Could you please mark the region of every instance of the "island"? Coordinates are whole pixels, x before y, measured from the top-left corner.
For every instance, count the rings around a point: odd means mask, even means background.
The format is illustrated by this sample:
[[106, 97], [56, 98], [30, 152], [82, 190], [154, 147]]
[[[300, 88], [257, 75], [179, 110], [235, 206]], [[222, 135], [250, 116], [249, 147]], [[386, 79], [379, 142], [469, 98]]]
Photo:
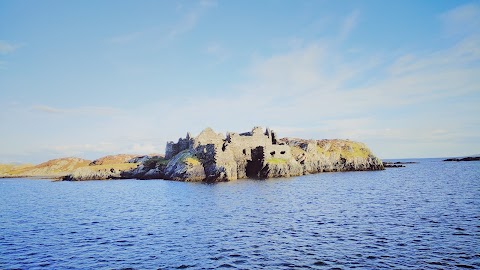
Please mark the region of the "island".
[[415, 164], [419, 162], [414, 162], [410, 161], [404, 162], [396, 161], [398, 162], [383, 162], [383, 166], [386, 168], [400, 168], [405, 167], [405, 164]]
[[466, 161], [480, 161], [480, 156], [472, 156], [472, 157], [456, 158], [449, 158], [442, 161], [448, 161], [446, 162], [453, 161], [457, 162]]
[[[383, 170], [384, 166], [381, 160], [372, 153], [365, 144], [348, 140], [331, 139], [311, 140], [292, 138], [279, 138], [276, 133], [268, 128], [254, 127], [251, 131], [242, 133], [229, 132], [225, 134], [217, 133], [210, 128], [206, 128], [197, 136], [193, 138], [189, 132], [185, 138], [179, 138], [177, 142], [167, 141], [165, 155], [130, 156], [126, 155], [109, 156], [92, 162], [71, 157], [67, 163], [71, 165], [61, 173], [55, 173], [57, 180], [71, 181], [111, 179], [160, 179], [182, 181], [220, 182], [248, 178], [260, 179], [297, 176], [325, 172], [358, 171], [368, 171]], [[35, 176], [31, 166], [0, 174], [0, 176], [8, 177]], [[45, 164], [36, 165], [37, 172], [39, 166], [45, 169]], [[43, 175], [46, 169], [42, 170]]]

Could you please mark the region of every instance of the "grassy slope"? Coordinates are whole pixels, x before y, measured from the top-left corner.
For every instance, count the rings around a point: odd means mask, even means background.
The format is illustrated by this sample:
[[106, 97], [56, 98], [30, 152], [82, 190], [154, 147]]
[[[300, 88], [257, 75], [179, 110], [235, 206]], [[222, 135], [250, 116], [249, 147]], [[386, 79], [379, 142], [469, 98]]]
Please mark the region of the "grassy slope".
[[366, 158], [372, 153], [365, 144], [358, 142], [346, 140], [323, 140], [318, 142], [317, 149], [318, 153], [327, 157], [331, 156], [334, 153], [338, 153], [342, 157], [348, 160], [357, 157], [362, 158]]
[[[362, 143], [348, 140], [332, 139], [334, 140], [321, 140], [317, 141], [316, 149], [318, 154], [326, 158], [333, 156], [345, 158], [346, 160], [350, 160], [356, 158], [366, 158], [370, 155], [373, 155], [366, 145]], [[291, 146], [292, 156], [297, 157], [303, 154], [306, 154], [306, 151], [297, 146]]]
[[286, 164], [287, 162], [287, 160], [279, 158], [270, 158], [266, 160], [267, 163], [274, 164]]
[[136, 168], [138, 164], [136, 163], [118, 163], [116, 164], [110, 164], [94, 165], [81, 167], [82, 169], [86, 169], [92, 171], [102, 171], [109, 170], [113, 169], [122, 171], [127, 170], [129, 170], [133, 168]]
[[[76, 170], [80, 168], [85, 171], [92, 172], [108, 171], [112, 169], [119, 171], [129, 170], [136, 167], [137, 163], [123, 163], [119, 162], [114, 164], [93, 165], [89, 166], [92, 161], [78, 158], [61, 158], [52, 160], [36, 165], [24, 164], [26, 165], [0, 164], [0, 177], [52, 177], [54, 178], [64, 176], [72, 173]], [[112, 162], [109, 158], [107, 163]]]
[[33, 164], [22, 164], [18, 165], [14, 164], [0, 164], [0, 176], [7, 175], [8, 175], [13, 172], [16, 172], [25, 170], [26, 168], [30, 168], [34, 166]]

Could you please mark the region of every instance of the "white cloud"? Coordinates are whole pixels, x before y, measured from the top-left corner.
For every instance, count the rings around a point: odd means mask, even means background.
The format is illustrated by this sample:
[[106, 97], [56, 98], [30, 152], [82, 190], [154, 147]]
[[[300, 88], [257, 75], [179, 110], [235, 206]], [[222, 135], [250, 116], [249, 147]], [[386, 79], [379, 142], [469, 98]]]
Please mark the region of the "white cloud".
[[[471, 98], [478, 98], [480, 82], [480, 50], [477, 36], [473, 33], [455, 41], [449, 47], [421, 52], [408, 52], [403, 55], [382, 57], [355, 52], [346, 56], [338, 48], [337, 44], [324, 39], [297, 46], [291, 51], [265, 58], [256, 58], [249, 70], [252, 80], [236, 87], [236, 97], [222, 96], [214, 98], [191, 97], [195, 100], [177, 109], [184, 115], [195, 115], [207, 120], [210, 126], [231, 129], [246, 129], [254, 125], [268, 125], [280, 132], [279, 136], [301, 136], [309, 138], [337, 137], [370, 142], [384, 156], [419, 156], [438, 155], [443, 146], [451, 154], [455, 148], [454, 139], [461, 141], [472, 136], [472, 131], [464, 128], [474, 122], [473, 115], [479, 114], [480, 110], [471, 108]], [[341, 32], [349, 33], [358, 22], [358, 12], [353, 12], [345, 21]], [[459, 108], [449, 114], [441, 103], [447, 103], [451, 99], [455, 99]], [[399, 123], [396, 119], [413, 109], [418, 115]], [[459, 116], [464, 107], [470, 108], [468, 114]], [[464, 146], [457, 144], [457, 151], [466, 151]], [[406, 153], [407, 149], [416, 149], [417, 153]], [[186, 118], [179, 121], [184, 124], [190, 121]], [[198, 125], [198, 120], [193, 120], [192, 125]], [[388, 150], [385, 145], [390, 145]]]
[[440, 18], [444, 21], [447, 34], [452, 35], [461, 35], [468, 34], [473, 32], [480, 33], [480, 6], [476, 3], [470, 3], [458, 7], [451, 10], [441, 15]]
[[52, 152], [59, 156], [85, 156], [86, 153], [95, 153], [98, 155], [101, 153], [116, 153], [119, 149], [114, 143], [108, 142], [99, 142], [101, 143], [92, 144], [88, 143], [84, 144], [57, 145], [53, 145], [44, 147], [46, 151]]
[[140, 155], [158, 153], [163, 153], [165, 147], [161, 147], [153, 143], [123, 142], [121, 140], [114, 142], [104, 142], [94, 143], [74, 144], [52, 145], [44, 146], [44, 151], [49, 152], [56, 157], [74, 156], [83, 157], [98, 158], [105, 155], [118, 154], [122, 153], [131, 154], [138, 154]]
[[162, 154], [164, 148], [159, 146], [160, 145], [155, 145], [151, 143], [134, 143], [130, 148], [125, 150], [124, 152], [126, 153], [139, 154]]
[[[338, 40], [324, 38], [312, 41], [301, 40], [282, 53], [267, 57], [255, 57], [247, 71], [250, 80], [233, 86], [227, 91], [216, 96], [205, 96], [202, 92], [185, 97], [180, 101], [166, 98], [158, 102], [142, 103], [138, 108], [121, 110], [107, 107], [85, 107], [61, 109], [43, 105], [32, 107], [36, 111], [73, 116], [83, 115], [101, 128], [83, 131], [89, 143], [77, 144], [62, 143], [55, 151], [64, 153], [134, 153], [143, 154], [163, 151], [166, 140], [175, 140], [189, 131], [196, 136], [204, 127], [209, 126], [220, 132], [231, 131], [245, 131], [257, 125], [270, 127], [278, 132], [280, 137], [291, 136], [309, 138], [344, 138], [366, 142], [380, 157], [398, 157], [463, 154], [478, 145], [467, 145], [463, 142], [479, 134], [478, 109], [480, 78], [480, 39], [473, 29], [469, 34], [452, 40], [451, 46], [422, 52], [408, 51], [402, 55], [391, 54], [384, 57], [358, 49], [347, 53], [339, 50]], [[188, 32], [195, 27], [202, 12], [197, 13], [190, 11], [173, 34], [178, 35]], [[338, 36], [347, 37], [358, 24], [359, 12], [353, 11], [339, 27]], [[224, 48], [220, 43], [212, 43], [205, 51], [221, 58]], [[450, 21], [460, 20], [461, 15], [450, 15]], [[98, 122], [97, 115], [103, 115], [106, 121]], [[112, 141], [103, 144], [97, 141]], [[199, 5], [198, 10], [206, 8]]]
[[108, 42], [116, 44], [123, 44], [131, 42], [138, 39], [144, 35], [145, 35], [146, 31], [136, 31], [138, 32], [134, 32], [126, 34], [115, 36], [107, 39]]
[[103, 107], [85, 106], [73, 108], [63, 109], [53, 107], [46, 105], [35, 105], [30, 108], [34, 111], [42, 112], [50, 114], [79, 115], [99, 115], [103, 116], [108, 115], [115, 115], [123, 113], [120, 109], [109, 107]]
[[183, 5], [180, 1], [176, 5], [176, 10], [179, 14], [177, 19], [165, 27], [165, 26], [154, 25], [140, 30], [114, 36], [106, 39], [107, 42], [114, 44], [124, 44], [143, 39], [149, 39], [160, 43], [169, 42], [193, 30], [207, 11], [217, 6], [217, 2], [212, 0], [202, 0], [192, 5]]
[[44, 105], [37, 105], [32, 107], [32, 110], [53, 114], [62, 114], [67, 112], [67, 111], [59, 109]]
[[230, 54], [228, 50], [218, 42], [214, 42], [210, 44], [209, 44], [206, 49], [206, 52], [216, 58], [216, 62], [217, 64], [223, 62], [229, 58], [230, 56]]
[[[335, 41], [329, 41], [325, 39], [303, 44], [290, 51], [265, 58], [256, 58], [248, 70], [251, 77], [250, 81], [235, 87], [234, 96], [200, 97], [191, 97], [181, 105], [171, 109], [172, 118], [163, 118], [165, 125], [180, 129], [187, 127], [199, 128], [210, 125], [218, 130], [243, 131], [257, 125], [269, 126], [278, 131], [280, 136], [291, 136], [311, 138], [346, 138], [368, 142], [387, 141], [392, 145], [391, 149], [380, 151], [383, 155], [401, 154], [403, 145], [397, 143], [400, 141], [406, 144], [436, 143], [439, 148], [448, 138], [468, 136], [455, 117], [445, 117], [439, 121], [432, 121], [432, 117], [424, 107], [434, 107], [429, 109], [439, 114], [444, 108], [439, 105], [435, 108], [435, 103], [453, 98], [460, 98], [476, 93], [480, 84], [479, 53], [472, 36], [469, 36], [447, 48], [435, 50], [425, 53], [410, 52], [396, 57], [391, 56], [382, 58], [377, 55], [365, 55], [355, 52], [346, 56], [338, 50]], [[410, 110], [413, 105], [420, 115], [409, 122], [403, 122], [398, 126], [385, 120], [389, 114], [395, 115]], [[358, 20], [358, 12], [353, 12], [345, 22], [342, 31], [351, 31]], [[469, 116], [464, 116], [460, 122], [469, 121]]]
[[201, 0], [200, 3], [201, 6], [206, 7], [216, 7], [217, 5], [217, 1], [213, 0]]
[[354, 29], [357, 25], [358, 24], [360, 12], [357, 10], [355, 10], [347, 16], [344, 20], [341, 26], [340, 33], [339, 38], [340, 36], [340, 40], [343, 40], [347, 38], [348, 36]]
[[[182, 14], [180, 19], [171, 27], [167, 37], [170, 40], [189, 32], [195, 28], [199, 21], [202, 16], [210, 9], [216, 6], [216, 1], [201, 0], [199, 4], [190, 9], [186, 13]], [[183, 10], [183, 6], [182, 8], [179, 10]]]
[[7, 54], [12, 53], [20, 47], [20, 45], [11, 43], [4, 40], [0, 40], [0, 54]]

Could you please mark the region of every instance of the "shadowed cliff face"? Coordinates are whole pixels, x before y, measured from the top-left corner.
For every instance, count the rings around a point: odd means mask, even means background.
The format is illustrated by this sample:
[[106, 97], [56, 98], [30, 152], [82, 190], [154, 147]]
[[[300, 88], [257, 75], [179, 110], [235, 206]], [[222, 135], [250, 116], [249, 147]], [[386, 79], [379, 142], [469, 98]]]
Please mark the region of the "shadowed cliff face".
[[141, 165], [129, 173], [130, 177], [135, 177], [144, 179], [159, 178], [181, 181], [204, 181], [209, 182], [228, 181], [245, 178], [258, 178], [289, 177], [323, 172], [383, 170], [384, 168], [381, 160], [372, 153], [365, 144], [346, 140], [307, 140], [291, 138], [276, 139], [277, 135], [268, 128], [264, 133], [261, 128], [256, 127], [250, 132], [238, 134], [228, 132], [226, 136], [215, 133], [212, 129], [208, 128], [195, 138], [191, 138], [189, 133], [185, 139], [180, 138], [177, 143], [169, 142], [167, 146], [169, 159], [160, 160], [154, 167]]

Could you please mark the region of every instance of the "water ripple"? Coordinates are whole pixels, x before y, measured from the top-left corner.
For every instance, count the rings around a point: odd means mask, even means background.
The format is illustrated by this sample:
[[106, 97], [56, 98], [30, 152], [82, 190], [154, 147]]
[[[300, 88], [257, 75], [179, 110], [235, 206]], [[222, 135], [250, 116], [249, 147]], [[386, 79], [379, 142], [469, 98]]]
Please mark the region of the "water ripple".
[[398, 170], [389, 170], [378, 172], [330, 173], [294, 178], [262, 181], [248, 180], [211, 185], [162, 181], [103, 181], [55, 183], [44, 181], [0, 179], [0, 269], [290, 269], [343, 269], [350, 268], [373, 269], [480, 269], [480, 163], [445, 163], [434, 160], [423, 161]]

